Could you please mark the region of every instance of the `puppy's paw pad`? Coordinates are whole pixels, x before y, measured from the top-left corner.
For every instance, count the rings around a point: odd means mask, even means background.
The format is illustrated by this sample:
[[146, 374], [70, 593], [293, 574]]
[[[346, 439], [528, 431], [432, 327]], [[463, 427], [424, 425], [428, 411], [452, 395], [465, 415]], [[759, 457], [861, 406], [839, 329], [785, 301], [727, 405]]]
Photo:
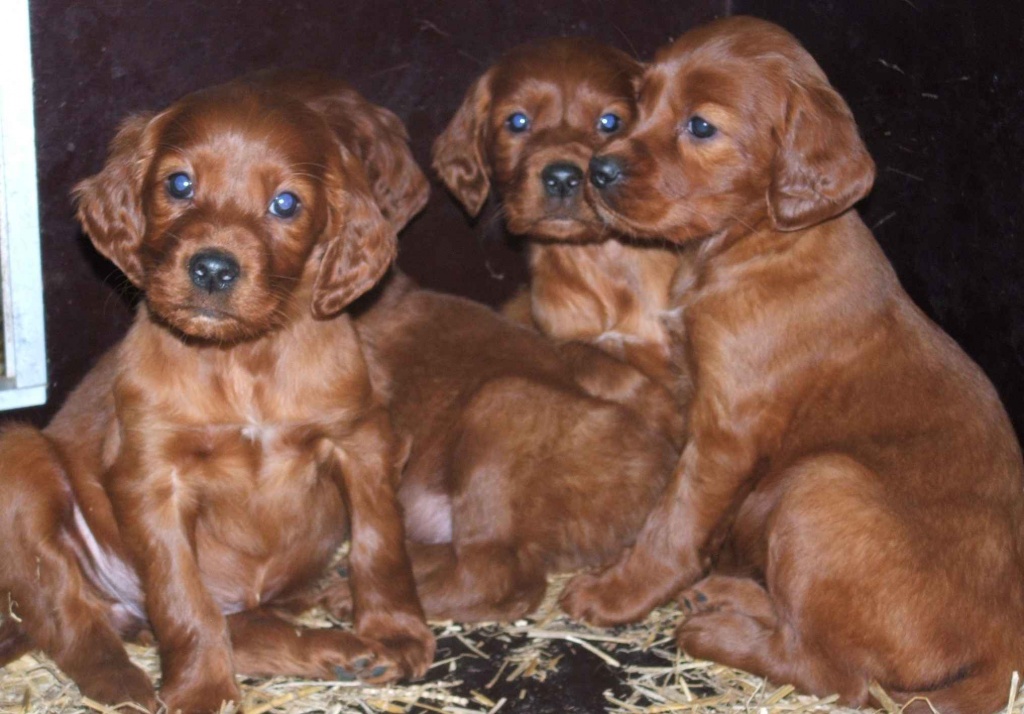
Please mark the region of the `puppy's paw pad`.
[[346, 668], [342, 666], [333, 666], [334, 680], [341, 682], [351, 682], [359, 679], [358, 668], [355, 668], [355, 671]]
[[756, 619], [768, 625], [776, 621], [774, 607], [766, 590], [758, 583], [752, 579], [719, 575], [711, 575], [684, 591], [677, 599], [682, 609], [690, 615], [695, 615], [714, 612], [736, 612]]
[[351, 682], [358, 681], [369, 684], [382, 684], [391, 682], [400, 678], [401, 674], [399, 667], [384, 654], [365, 653], [351, 658], [345, 657], [339, 653], [335, 653], [334, 658], [337, 662], [329, 666], [335, 681], [344, 682]]
[[678, 602], [682, 610], [689, 615], [695, 615], [711, 611], [715, 609], [715, 605], [707, 594], [703, 590], [696, 588], [692, 588], [680, 594], [678, 598]]
[[369, 665], [358, 670], [358, 679], [364, 683], [372, 685], [382, 685], [392, 683], [402, 678], [403, 674], [401, 667], [395, 662], [385, 659], [377, 658]]

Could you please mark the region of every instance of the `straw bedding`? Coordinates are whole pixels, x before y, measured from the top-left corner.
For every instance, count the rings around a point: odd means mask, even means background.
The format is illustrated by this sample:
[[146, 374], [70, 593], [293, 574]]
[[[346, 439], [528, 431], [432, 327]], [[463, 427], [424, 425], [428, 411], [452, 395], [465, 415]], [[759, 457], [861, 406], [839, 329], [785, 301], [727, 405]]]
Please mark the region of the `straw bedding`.
[[[790, 686], [775, 686], [748, 674], [711, 663], [692, 660], [676, 650], [672, 635], [681, 615], [676, 608], [661, 608], [639, 625], [611, 630], [592, 628], [568, 621], [557, 608], [556, 597], [567, 578], [554, 578], [544, 604], [532, 618], [503, 626], [436, 623], [438, 652], [435, 663], [423, 682], [379, 689], [348, 682], [301, 681], [287, 678], [264, 680], [243, 679], [244, 708], [247, 714], [320, 712], [330, 714], [410, 713], [493, 714], [497, 712], [560, 714], [606, 712], [617, 714], [687, 712], [772, 714], [806, 712], [854, 712], [836, 705], [833, 698], [821, 699], [795, 694]], [[116, 710], [82, 698], [75, 686], [45, 657], [30, 654], [0, 670], [0, 712], [31, 714], [109, 713]], [[153, 648], [128, 645], [132, 659], [156, 678], [160, 670]], [[1007, 713], [1024, 714], [1024, 695], [1017, 682], [1007, 683]], [[301, 619], [308, 626], [337, 625], [316, 611]], [[132, 712], [135, 708], [126, 704], [115, 711]], [[900, 708], [890, 703], [883, 711], [898, 712]]]

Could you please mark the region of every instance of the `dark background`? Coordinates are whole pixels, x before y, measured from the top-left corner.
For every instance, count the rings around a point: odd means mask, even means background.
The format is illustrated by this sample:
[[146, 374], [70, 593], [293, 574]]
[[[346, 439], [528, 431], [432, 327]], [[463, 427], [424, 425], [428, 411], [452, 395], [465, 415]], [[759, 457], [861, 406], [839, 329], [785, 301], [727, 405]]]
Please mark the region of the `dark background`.
[[[505, 50], [524, 41], [551, 35], [589, 35], [648, 60], [658, 47], [700, 21], [727, 14], [749, 13], [780, 22], [804, 42], [851, 105], [880, 170], [873, 194], [860, 207], [913, 298], [980, 363], [1000, 391], [1020, 434], [1024, 432], [1024, 325], [1022, 224], [1024, 220], [1024, 3], [917, 0], [726, 0], [662, 1], [450, 0], [246, 1], [34, 0], [31, 11], [50, 392], [47, 406], [12, 414], [42, 425], [100, 354], [126, 331], [132, 311], [116, 269], [97, 255], [77, 228], [68, 195], [73, 183], [99, 170], [117, 123], [131, 111], [162, 108], [186, 92], [268, 66], [314, 67], [348, 79], [369, 98], [395, 111], [410, 129], [417, 159], [427, 168], [430, 144], [454, 112], [470, 82]], [[497, 304], [526, 278], [521, 252], [510, 246], [492, 206], [472, 225], [436, 181], [430, 205], [403, 235], [400, 265], [425, 285]]]

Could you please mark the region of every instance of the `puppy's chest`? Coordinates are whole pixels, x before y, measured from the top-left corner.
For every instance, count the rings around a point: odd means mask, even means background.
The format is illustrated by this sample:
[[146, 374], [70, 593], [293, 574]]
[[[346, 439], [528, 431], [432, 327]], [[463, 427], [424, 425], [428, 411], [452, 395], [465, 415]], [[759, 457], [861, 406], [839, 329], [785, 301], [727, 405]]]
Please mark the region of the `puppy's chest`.
[[131, 364], [117, 385], [119, 409], [127, 445], [141, 462], [142, 477], [152, 485], [180, 495], [179, 503], [200, 502], [206, 511], [222, 508], [242, 516], [247, 507], [259, 516], [276, 502], [285, 509], [310, 497], [330, 475], [327, 462], [331, 442], [358, 413], [360, 375], [350, 342], [332, 336], [291, 331], [261, 342], [224, 349], [185, 346], [158, 333], [142, 344], [158, 342], [160, 350], [151, 349], [150, 364]]
[[329, 438], [332, 411], [329, 405], [300, 389], [291, 394], [282, 391], [277, 384], [271, 387], [257, 377], [234, 377], [210, 385], [203, 401], [168, 406], [164, 450], [173, 468], [191, 489], [207, 492], [212, 497], [233, 490], [246, 491], [250, 501], [265, 489], [277, 489], [286, 483], [294, 489], [312, 486], [322, 468], [322, 442]]
[[203, 425], [178, 425], [169, 431], [165, 449], [171, 468], [189, 490], [202, 492], [212, 499], [222, 496], [233, 498], [232, 492], [243, 492], [251, 503], [263, 490], [310, 488], [322, 467], [322, 444], [328, 435], [324, 427], [313, 422], [277, 421], [250, 414], [250, 418]]

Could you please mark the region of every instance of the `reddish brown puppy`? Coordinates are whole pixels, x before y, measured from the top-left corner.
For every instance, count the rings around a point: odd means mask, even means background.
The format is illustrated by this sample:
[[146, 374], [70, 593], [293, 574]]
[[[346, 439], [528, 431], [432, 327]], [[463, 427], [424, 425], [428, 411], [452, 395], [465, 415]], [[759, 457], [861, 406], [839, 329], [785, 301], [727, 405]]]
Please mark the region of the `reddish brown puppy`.
[[[129, 660], [118, 636], [149, 627], [157, 638], [163, 671], [162, 697], [170, 711], [217, 711], [223, 701], [240, 699], [234, 673], [359, 677], [375, 682], [424, 673], [435, 646], [415, 593], [396, 498], [397, 444], [385, 411], [375, 399], [360, 342], [343, 307], [374, 284], [395, 256], [395, 228], [424, 203], [427, 184], [410, 156], [399, 122], [340, 83], [277, 74], [190, 94], [161, 113], [131, 116], [120, 128], [103, 171], [76, 187], [80, 218], [93, 241], [146, 295], [130, 333], [88, 376], [44, 432], [9, 426], [0, 436], [0, 589], [11, 598], [12, 615], [0, 631], [0, 657], [7, 659], [32, 646], [44, 650], [94, 700], [155, 705], [153, 685]], [[311, 589], [345, 535], [349, 523], [356, 632], [299, 629], [280, 614], [312, 602]], [[368, 179], [358, 153], [371, 164]]]
[[475, 82], [448, 127], [434, 145], [434, 166], [443, 181], [472, 215], [478, 214], [492, 185], [501, 196], [509, 230], [530, 237], [531, 284], [528, 295], [506, 307], [506, 313], [532, 323], [551, 338], [589, 342], [634, 365], [675, 392], [680, 391], [679, 371], [671, 365], [671, 337], [663, 321], [681, 265], [679, 248], [638, 245], [619, 239], [598, 217], [584, 198], [587, 167], [593, 153], [628, 127], [635, 117], [634, 85], [643, 67], [619, 50], [577, 37], [542, 41], [514, 49]]
[[[683, 302], [687, 360], [696, 386], [689, 418], [690, 436], [671, 487], [650, 516], [634, 548], [609, 570], [572, 581], [562, 602], [571, 614], [599, 623], [633, 621], [680, 592], [693, 613], [678, 630], [679, 646], [697, 657], [712, 659], [820, 694], [838, 692], [847, 703], [866, 704], [873, 679], [901, 702], [925, 695], [943, 712], [992, 712], [1005, 700], [1012, 671], [1024, 669], [1024, 536], [1024, 482], [1020, 449], [998, 396], [979, 368], [911, 303], [871, 234], [850, 206], [870, 189], [875, 171], [846, 105], [795, 39], [775, 25], [749, 18], [730, 18], [696, 30], [660, 53], [639, 86], [639, 117], [628, 134], [611, 142], [591, 164], [592, 197], [599, 211], [618, 231], [699, 244], [696, 277]], [[743, 564], [759, 572], [760, 580], [705, 573], [724, 535]]]
[[376, 383], [388, 402], [396, 431], [411, 444], [399, 491], [418, 592], [429, 617], [463, 621], [516, 619], [537, 607], [547, 587], [546, 574], [609, 563], [634, 540], [646, 514], [660, 495], [679, 455], [669, 437], [678, 431], [678, 408], [659, 388], [633, 368], [584, 343], [557, 346], [533, 330], [511, 323], [486, 307], [466, 300], [415, 288], [407, 278], [397, 274], [371, 308], [356, 321]]

